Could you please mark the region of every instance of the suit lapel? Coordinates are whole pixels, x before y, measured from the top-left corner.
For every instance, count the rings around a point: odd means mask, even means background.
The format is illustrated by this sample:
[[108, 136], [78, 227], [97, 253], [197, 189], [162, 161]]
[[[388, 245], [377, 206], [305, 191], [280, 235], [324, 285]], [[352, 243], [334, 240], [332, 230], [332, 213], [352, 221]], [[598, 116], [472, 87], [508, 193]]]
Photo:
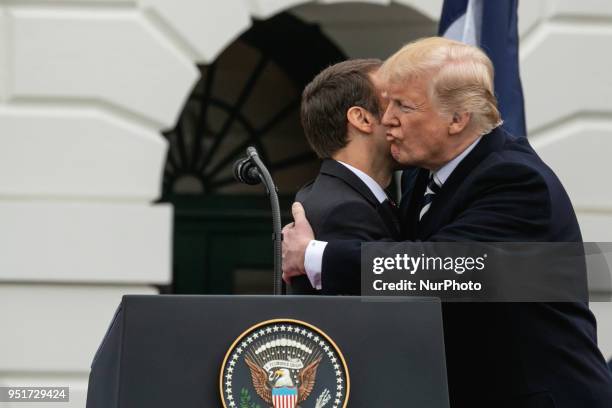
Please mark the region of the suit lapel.
[[364, 197], [369, 203], [375, 207], [379, 206], [379, 202], [370, 189], [361, 179], [350, 170], [348, 168], [334, 160], [326, 159], [322, 162], [320, 173], [325, 174], [340, 179]]
[[377, 211], [380, 216], [387, 227], [390, 234], [393, 239], [401, 239], [401, 225], [399, 217], [399, 209], [395, 208], [394, 207], [389, 200], [388, 204], [382, 203], [377, 207]]
[[423, 197], [428, 177], [428, 171], [424, 169], [418, 169], [416, 176], [410, 183], [403, 183], [402, 187], [401, 214], [402, 236], [408, 239], [417, 239], [417, 233], [419, 225], [418, 214], [422, 205]]
[[399, 224], [397, 216], [390, 207], [381, 204], [366, 184], [356, 175], [350, 170], [342, 164], [330, 159], [325, 159], [322, 164], [320, 173], [340, 179], [360, 194], [374, 207], [385, 224], [391, 236], [394, 237], [399, 237]]
[[[453, 198], [466, 177], [491, 153], [498, 150], [504, 145], [506, 138], [506, 133], [499, 128], [495, 128], [491, 133], [484, 135], [480, 141], [468, 155], [462, 160], [442, 186], [439, 192], [435, 197], [428, 211], [419, 222], [418, 218], [422, 205], [423, 196], [429, 171], [421, 169], [415, 186], [414, 193], [411, 197], [404, 223], [408, 229], [408, 237], [411, 233], [419, 239], [425, 240], [435, 233], [445, 224], [449, 222], [448, 217], [452, 215], [452, 210], [455, 202]], [[404, 200], [403, 196], [402, 205]]]

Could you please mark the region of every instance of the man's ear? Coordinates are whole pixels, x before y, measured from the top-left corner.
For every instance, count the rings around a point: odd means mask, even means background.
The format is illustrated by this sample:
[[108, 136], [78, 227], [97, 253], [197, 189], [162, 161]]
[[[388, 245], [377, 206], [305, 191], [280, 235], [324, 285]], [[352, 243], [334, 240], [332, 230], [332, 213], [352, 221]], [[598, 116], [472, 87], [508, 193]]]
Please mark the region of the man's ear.
[[452, 115], [451, 120], [449, 124], [449, 135], [455, 135], [461, 133], [469, 124], [471, 117], [471, 113], [467, 112], [454, 112]]
[[368, 134], [373, 132], [373, 121], [374, 119], [370, 112], [363, 108], [356, 106], [352, 106], [347, 112], [347, 119], [350, 125], [351, 125], [358, 130], [363, 133], [367, 133]]

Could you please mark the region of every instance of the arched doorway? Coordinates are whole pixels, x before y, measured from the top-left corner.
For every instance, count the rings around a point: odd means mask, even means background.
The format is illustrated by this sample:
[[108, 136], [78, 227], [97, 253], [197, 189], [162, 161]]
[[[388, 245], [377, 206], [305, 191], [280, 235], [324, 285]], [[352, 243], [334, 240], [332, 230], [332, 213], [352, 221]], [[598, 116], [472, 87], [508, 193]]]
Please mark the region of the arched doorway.
[[175, 128], [164, 133], [170, 145], [163, 181], [163, 201], [174, 204], [173, 293], [269, 293], [271, 289], [272, 252], [271, 233], [271, 218], [268, 201], [261, 187], [245, 186], [234, 182], [231, 171], [234, 161], [243, 155], [247, 146], [256, 145], [278, 184], [283, 209], [287, 210], [298, 188], [317, 174], [319, 164], [306, 142], [299, 123], [299, 108], [301, 89], [324, 67], [346, 58], [340, 49], [321, 32], [318, 25], [306, 23], [287, 13], [282, 13], [270, 19], [254, 22], [253, 26], [223, 52], [213, 63], [199, 67], [202, 75], [188, 100]]

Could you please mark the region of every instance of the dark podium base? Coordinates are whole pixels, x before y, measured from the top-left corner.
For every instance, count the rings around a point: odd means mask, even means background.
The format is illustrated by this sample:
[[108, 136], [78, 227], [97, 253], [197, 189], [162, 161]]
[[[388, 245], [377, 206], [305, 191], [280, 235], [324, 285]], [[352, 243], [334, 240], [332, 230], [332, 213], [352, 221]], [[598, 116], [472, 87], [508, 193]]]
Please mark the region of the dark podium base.
[[[221, 408], [219, 377], [222, 362], [232, 342], [249, 327], [266, 320], [284, 318], [301, 320], [316, 326], [332, 338], [343, 353], [350, 372], [351, 389], [348, 408], [388, 408], [397, 407], [448, 408], [448, 400], [440, 303], [435, 299], [337, 297], [199, 296], [125, 296], [92, 364], [87, 401], [87, 408], [177, 407], [184, 408]], [[315, 403], [307, 402], [301, 408], [313, 408]]]

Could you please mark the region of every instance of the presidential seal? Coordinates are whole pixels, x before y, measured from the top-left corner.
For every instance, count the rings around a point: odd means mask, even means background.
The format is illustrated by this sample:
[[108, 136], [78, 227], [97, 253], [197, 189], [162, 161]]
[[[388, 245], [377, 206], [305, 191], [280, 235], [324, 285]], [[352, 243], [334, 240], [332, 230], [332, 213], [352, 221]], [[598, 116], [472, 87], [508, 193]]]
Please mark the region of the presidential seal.
[[305, 322], [289, 319], [278, 319], [260, 323], [250, 328], [237, 338], [228, 351], [221, 367], [220, 384], [221, 399], [224, 408], [343, 408], [347, 406], [350, 388], [349, 375], [345, 360], [337, 346], [327, 335], [317, 328]]

